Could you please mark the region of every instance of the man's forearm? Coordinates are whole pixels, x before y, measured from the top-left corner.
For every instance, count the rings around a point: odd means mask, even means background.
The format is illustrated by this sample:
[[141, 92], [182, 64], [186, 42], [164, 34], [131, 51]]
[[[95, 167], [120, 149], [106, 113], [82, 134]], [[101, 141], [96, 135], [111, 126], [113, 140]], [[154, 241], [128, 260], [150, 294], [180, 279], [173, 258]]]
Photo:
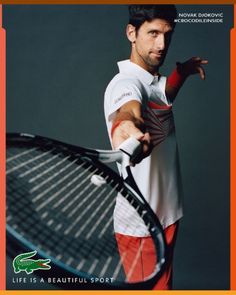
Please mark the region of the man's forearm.
[[185, 81], [187, 77], [187, 76], [182, 73], [181, 72], [177, 66], [173, 71], [167, 78], [166, 86], [165, 91], [167, 98], [170, 102], [173, 102], [177, 95], [180, 89]]
[[146, 127], [145, 129], [144, 120], [140, 117], [135, 117], [133, 113], [132, 115], [132, 112], [125, 112], [121, 111], [123, 112], [117, 112], [116, 116], [113, 121], [111, 132], [111, 134], [112, 136], [116, 128], [121, 127], [120, 125], [122, 125], [124, 129], [125, 128], [129, 126], [134, 126], [140, 130], [141, 132], [145, 132]]

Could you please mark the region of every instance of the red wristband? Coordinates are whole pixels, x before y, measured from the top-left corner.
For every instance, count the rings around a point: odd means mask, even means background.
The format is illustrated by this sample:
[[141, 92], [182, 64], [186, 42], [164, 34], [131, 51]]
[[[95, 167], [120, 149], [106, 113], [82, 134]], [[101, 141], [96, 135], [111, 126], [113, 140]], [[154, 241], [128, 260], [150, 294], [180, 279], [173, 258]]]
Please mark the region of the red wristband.
[[167, 80], [167, 82], [171, 87], [176, 88], [180, 88], [184, 82], [186, 78], [186, 77], [180, 74], [177, 70], [176, 68], [168, 77]]
[[112, 125], [111, 132], [111, 137], [112, 137], [115, 130], [123, 121], [122, 120], [118, 120]]

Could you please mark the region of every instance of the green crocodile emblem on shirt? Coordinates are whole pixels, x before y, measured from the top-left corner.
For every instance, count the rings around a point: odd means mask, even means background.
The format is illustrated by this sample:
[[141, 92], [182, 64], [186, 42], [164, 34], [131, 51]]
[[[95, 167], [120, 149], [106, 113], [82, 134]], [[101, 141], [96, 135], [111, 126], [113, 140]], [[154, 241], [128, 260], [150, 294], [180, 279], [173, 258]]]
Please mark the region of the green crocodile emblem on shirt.
[[48, 270], [52, 268], [50, 267], [52, 266], [48, 265], [51, 261], [50, 259], [40, 259], [36, 260], [32, 259], [29, 259], [37, 254], [37, 251], [31, 251], [33, 252], [28, 252], [21, 254], [18, 255], [14, 258], [13, 263], [14, 272], [17, 273], [24, 271], [28, 274], [30, 274], [34, 272], [36, 270]]

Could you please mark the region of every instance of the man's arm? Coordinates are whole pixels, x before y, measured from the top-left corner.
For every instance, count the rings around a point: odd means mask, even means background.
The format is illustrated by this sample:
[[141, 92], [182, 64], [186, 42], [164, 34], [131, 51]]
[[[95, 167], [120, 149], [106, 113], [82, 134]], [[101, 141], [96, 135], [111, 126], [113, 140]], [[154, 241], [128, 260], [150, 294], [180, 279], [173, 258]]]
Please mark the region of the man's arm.
[[142, 115], [141, 105], [138, 101], [132, 100], [122, 106], [116, 113], [115, 117], [113, 121], [113, 125], [111, 130], [112, 144], [114, 148], [117, 148], [120, 144], [131, 136], [135, 137], [137, 139], [141, 142], [143, 147], [143, 151], [137, 159], [134, 160], [138, 163], [144, 158], [150, 154], [152, 149], [152, 145], [149, 133], [145, 129], [144, 121]]
[[201, 79], [204, 80], [205, 78], [205, 72], [203, 67], [202, 66], [207, 64], [209, 60], [205, 60], [199, 57], [192, 57], [192, 58], [183, 63], [181, 63], [177, 62], [175, 70], [168, 76], [165, 90], [167, 98], [172, 102], [173, 102], [179, 91], [185, 81], [190, 75], [199, 74]]

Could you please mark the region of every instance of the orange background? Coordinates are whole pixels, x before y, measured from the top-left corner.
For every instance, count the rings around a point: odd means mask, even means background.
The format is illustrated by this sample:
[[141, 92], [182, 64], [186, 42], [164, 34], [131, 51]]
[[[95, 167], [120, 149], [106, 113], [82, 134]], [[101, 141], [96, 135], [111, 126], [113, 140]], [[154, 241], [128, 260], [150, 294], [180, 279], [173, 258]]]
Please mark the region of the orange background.
[[236, 3], [236, 0], [0, 0], [0, 3], [5, 4], [135, 4], [162, 4], [166, 3], [171, 4], [231, 4]]
[[[236, 105], [235, 99], [236, 97], [236, 68], [235, 70], [236, 59], [235, 55], [236, 49], [236, 33], [234, 28], [231, 31], [231, 108], [230, 112], [231, 132], [231, 141], [230, 145], [231, 149], [231, 187], [231, 204], [230, 208], [231, 228], [231, 266], [230, 291], [164, 291], [165, 295], [171, 294], [174, 295], [188, 294], [193, 295], [236, 295], [236, 209], [235, 211], [236, 204], [235, 196], [236, 194], [236, 185], [233, 181], [236, 177], [235, 153], [233, 153], [236, 147], [236, 132], [235, 128], [236, 118], [234, 113]], [[0, 5], [0, 210], [0, 231], [1, 235], [0, 244], [0, 290], [5, 290], [6, 275], [5, 272], [5, 255], [6, 250], [5, 247], [5, 204], [5, 110], [6, 88], [6, 66], [5, 62], [6, 58], [6, 37], [5, 30], [2, 29], [2, 5]], [[170, 1], [141, 1], [137, 0], [133, 1], [128, 0], [124, 1], [115, 0], [111, 1], [105, 0], [95, 1], [89, 0], [85, 1], [71, 0], [66, 1], [60, 0], [55, 1], [37, 0], [34, 1], [30, 0], [20, 1], [15, 0], [9, 1], [0, 0], [0, 3], [5, 4], [70, 4], [74, 3], [81, 4], [112, 4], [143, 3], [147, 4], [152, 3], [197, 4], [232, 4], [236, 2], [227, 0], [223, 1], [218, 0], [198, 1]], [[111, 294], [117, 295], [136, 294], [163, 294], [163, 291], [0, 291], [0, 294], [18, 295], [29, 294], [41, 295], [48, 294], [52, 295], [61, 294], [82, 294], [90, 295]], [[234, 27], [236, 27], [236, 5], [234, 5]]]
[[1, 235], [0, 244], [0, 255], [2, 263], [0, 267], [0, 289], [4, 289], [5, 285], [5, 277], [6, 279], [5, 272], [5, 172], [4, 174], [5, 168], [5, 106], [6, 86], [5, 88], [6, 80], [6, 75], [5, 58], [6, 54], [5, 39], [5, 32], [2, 28], [2, 10], [0, 4], [0, 211], [0, 231]]

